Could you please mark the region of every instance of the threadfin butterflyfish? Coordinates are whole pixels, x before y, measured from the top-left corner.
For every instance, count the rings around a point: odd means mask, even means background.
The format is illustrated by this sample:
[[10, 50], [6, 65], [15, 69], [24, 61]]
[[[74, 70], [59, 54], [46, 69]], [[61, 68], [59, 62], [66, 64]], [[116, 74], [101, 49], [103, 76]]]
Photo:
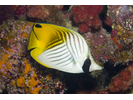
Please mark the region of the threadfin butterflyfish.
[[102, 69], [102, 67], [97, 64], [96, 64], [91, 55], [90, 50], [84, 38], [77, 32], [71, 29], [66, 28], [64, 27], [51, 24], [39, 23], [35, 23], [31, 32], [29, 39], [28, 50], [32, 50], [29, 52], [33, 59], [42, 65], [49, 68], [53, 68], [58, 70], [70, 73], [78, 73], [89, 72]]

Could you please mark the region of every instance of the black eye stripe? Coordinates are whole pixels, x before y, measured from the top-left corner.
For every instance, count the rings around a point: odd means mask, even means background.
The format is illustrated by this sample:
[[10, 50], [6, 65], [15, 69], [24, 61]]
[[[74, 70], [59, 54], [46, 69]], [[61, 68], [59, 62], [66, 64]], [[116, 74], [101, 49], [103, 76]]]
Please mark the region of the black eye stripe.
[[[38, 40], [39, 40], [34, 30], [34, 25], [36, 28], [37, 23], [36, 25], [34, 24], [32, 28], [33, 32], [37, 39]], [[40, 26], [42, 27], [41, 24]], [[39, 24], [38, 23], [38, 25], [39, 25]]]
[[42, 28], [42, 27], [40, 24], [36, 24], [35, 27], [38, 28]]

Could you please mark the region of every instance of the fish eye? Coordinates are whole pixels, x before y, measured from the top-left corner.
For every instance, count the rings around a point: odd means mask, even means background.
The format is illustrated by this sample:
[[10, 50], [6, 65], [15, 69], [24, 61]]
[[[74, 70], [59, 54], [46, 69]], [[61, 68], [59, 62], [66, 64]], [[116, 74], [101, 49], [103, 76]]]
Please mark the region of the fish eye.
[[42, 27], [40, 24], [36, 24], [35, 27], [38, 28], [42, 28]]

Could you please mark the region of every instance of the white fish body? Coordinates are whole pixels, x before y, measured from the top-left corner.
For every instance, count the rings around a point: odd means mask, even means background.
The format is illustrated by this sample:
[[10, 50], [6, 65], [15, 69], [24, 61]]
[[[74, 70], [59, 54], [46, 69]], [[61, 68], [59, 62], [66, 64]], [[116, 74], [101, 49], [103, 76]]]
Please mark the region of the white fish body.
[[[102, 68], [102, 67], [96, 64], [92, 57], [88, 46], [85, 40], [81, 35], [74, 31], [73, 30], [58, 26], [54, 25], [50, 26], [53, 27], [53, 31], [51, 32], [55, 32], [54, 34], [52, 33], [50, 35], [52, 34], [56, 36], [58, 38], [54, 39], [50, 39], [50, 42], [47, 43], [50, 45], [47, 45], [45, 50], [35, 57], [31, 55], [36, 60], [43, 65], [47, 67], [53, 68], [58, 70], [70, 73], [83, 73], [83, 67], [85, 60], [89, 58], [91, 62], [91, 65], [87, 67], [89, 67], [88, 73], [89, 72], [97, 70], [101, 70]], [[42, 40], [39, 37], [38, 33], [36, 32], [35, 34], [39, 41]], [[30, 41], [32, 41], [32, 38], [30, 38]], [[44, 44], [47, 42], [43, 42]], [[43, 27], [42, 23], [41, 26]], [[30, 46], [29, 48], [31, 49]], [[48, 23], [47, 25], [49, 25]]]

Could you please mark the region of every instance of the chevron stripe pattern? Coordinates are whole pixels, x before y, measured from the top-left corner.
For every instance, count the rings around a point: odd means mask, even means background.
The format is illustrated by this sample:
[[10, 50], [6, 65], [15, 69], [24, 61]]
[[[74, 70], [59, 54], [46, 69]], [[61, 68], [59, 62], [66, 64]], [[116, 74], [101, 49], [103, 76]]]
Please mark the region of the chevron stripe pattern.
[[87, 43], [86, 42], [82, 36], [76, 32], [71, 30], [59, 30], [55, 29], [55, 33], [58, 35], [59, 39], [55, 41], [50, 42], [46, 49], [42, 54], [37, 57], [38, 60], [46, 65], [47, 65], [55, 69], [61, 70], [67, 72], [75, 73], [79, 73], [83, 72], [82, 67], [82, 66], [84, 62], [87, 57], [88, 49]]

